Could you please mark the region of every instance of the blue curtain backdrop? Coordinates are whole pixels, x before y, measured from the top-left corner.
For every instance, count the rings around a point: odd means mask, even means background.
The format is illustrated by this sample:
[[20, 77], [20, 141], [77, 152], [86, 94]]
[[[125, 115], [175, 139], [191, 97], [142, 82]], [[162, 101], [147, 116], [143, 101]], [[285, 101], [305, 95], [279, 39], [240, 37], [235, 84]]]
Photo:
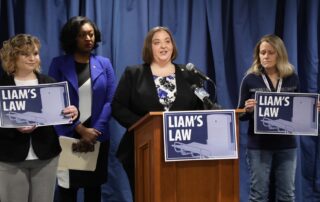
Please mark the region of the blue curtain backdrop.
[[[52, 58], [63, 53], [59, 46], [59, 32], [63, 24], [71, 17], [77, 15], [84, 15], [90, 18], [98, 25], [102, 32], [102, 42], [96, 52], [111, 59], [118, 79], [126, 66], [141, 63], [141, 51], [144, 37], [149, 29], [159, 25], [169, 27], [173, 33], [179, 50], [179, 55], [175, 62], [180, 63], [191, 62], [216, 81], [216, 89], [212, 86], [207, 86], [213, 98], [217, 100], [225, 108], [236, 108], [237, 104], [239, 86], [244, 73], [251, 64], [253, 48], [260, 37], [266, 34], [274, 33], [282, 37], [286, 45], [291, 63], [295, 66], [301, 80], [303, 91], [317, 93], [319, 89], [320, 18], [319, 13], [320, 5], [319, 0], [150, 0], [0, 0], [0, 42], [18, 33], [28, 33], [37, 36], [42, 41], [41, 55], [43, 73], [47, 73], [50, 62]], [[318, 137], [299, 137], [299, 159], [296, 180], [296, 193], [298, 202], [320, 201], [320, 146]], [[124, 129], [112, 120], [111, 148], [109, 161], [109, 182], [103, 186], [103, 201], [131, 201], [129, 186], [124, 172], [114, 155]], [[240, 138], [240, 185], [241, 201], [246, 202], [248, 195], [248, 174], [245, 159], [246, 137], [246, 123], [242, 123]]]

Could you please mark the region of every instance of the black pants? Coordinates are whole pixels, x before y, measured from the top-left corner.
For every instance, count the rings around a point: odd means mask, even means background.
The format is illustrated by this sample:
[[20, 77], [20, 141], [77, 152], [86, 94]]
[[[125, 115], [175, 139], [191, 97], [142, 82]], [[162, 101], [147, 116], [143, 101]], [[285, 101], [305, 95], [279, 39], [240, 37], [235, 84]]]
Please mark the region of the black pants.
[[135, 173], [134, 166], [134, 162], [132, 159], [132, 162], [128, 162], [122, 163], [122, 165], [127, 175], [131, 190], [132, 196], [133, 201], [134, 201], [135, 185]]
[[[58, 185], [58, 189], [60, 202], [77, 202], [77, 193], [79, 188], [72, 188], [66, 189], [59, 186]], [[94, 187], [85, 187], [84, 190], [84, 202], [101, 202], [101, 186], [98, 186]]]
[[127, 175], [129, 182], [131, 190], [133, 201], [134, 201], [135, 184], [134, 155], [134, 138], [133, 132], [129, 132], [127, 131], [123, 136], [120, 142], [116, 156], [117, 156], [123, 167]]

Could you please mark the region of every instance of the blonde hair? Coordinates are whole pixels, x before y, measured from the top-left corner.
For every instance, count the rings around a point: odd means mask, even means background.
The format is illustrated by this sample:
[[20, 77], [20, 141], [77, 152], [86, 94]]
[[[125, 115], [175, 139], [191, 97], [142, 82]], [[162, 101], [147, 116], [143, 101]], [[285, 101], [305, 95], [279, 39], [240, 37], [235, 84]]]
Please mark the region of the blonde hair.
[[287, 52], [284, 44], [280, 37], [279, 37], [275, 35], [264, 35], [259, 41], [256, 45], [254, 49], [253, 58], [253, 63], [249, 69], [248, 68], [247, 74], [253, 73], [258, 75], [262, 75], [261, 68], [261, 63], [259, 55], [260, 51], [260, 46], [262, 42], [266, 42], [272, 46], [276, 51], [277, 55], [277, 58], [276, 67], [281, 78], [284, 78], [293, 74], [294, 73], [294, 69], [293, 65], [289, 63]]
[[[41, 45], [39, 39], [36, 37], [26, 34], [19, 34], [3, 42], [3, 46], [0, 50], [0, 56], [2, 64], [3, 69], [8, 75], [13, 74], [16, 70], [16, 62], [19, 55], [24, 54], [28, 54], [32, 52], [37, 48], [39, 50]], [[40, 63], [39, 66], [35, 68], [35, 72], [39, 73], [40, 71]]]
[[147, 34], [146, 39], [145, 37], [142, 53], [142, 57], [143, 61], [147, 64], [151, 64], [153, 62], [154, 58], [152, 50], [152, 39], [155, 33], [159, 32], [160, 31], [164, 31], [168, 33], [170, 37], [173, 48], [173, 50], [171, 58], [172, 62], [175, 58], [176, 59], [178, 53], [175, 41], [174, 40], [173, 36], [170, 30], [166, 27], [164, 27], [159, 26], [152, 28]]

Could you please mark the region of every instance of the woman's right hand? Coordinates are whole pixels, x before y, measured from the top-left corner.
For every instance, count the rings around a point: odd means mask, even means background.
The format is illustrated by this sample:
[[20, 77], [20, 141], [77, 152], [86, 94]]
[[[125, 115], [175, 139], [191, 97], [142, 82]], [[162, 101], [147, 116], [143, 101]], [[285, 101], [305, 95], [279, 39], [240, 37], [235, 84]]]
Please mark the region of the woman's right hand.
[[256, 104], [256, 100], [254, 99], [249, 99], [245, 101], [245, 108], [244, 108], [246, 112], [250, 112], [249, 113], [253, 112], [254, 108]]

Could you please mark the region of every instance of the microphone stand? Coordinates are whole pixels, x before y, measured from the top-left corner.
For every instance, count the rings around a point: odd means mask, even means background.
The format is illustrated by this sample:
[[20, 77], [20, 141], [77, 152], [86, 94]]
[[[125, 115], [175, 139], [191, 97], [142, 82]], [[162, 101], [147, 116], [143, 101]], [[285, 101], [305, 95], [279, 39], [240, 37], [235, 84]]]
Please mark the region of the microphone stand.
[[195, 84], [191, 86], [192, 89], [197, 97], [202, 101], [204, 105], [204, 109], [208, 110], [221, 109], [222, 107], [216, 103], [214, 103], [209, 99], [210, 94], [204, 89], [203, 80], [201, 80], [200, 85], [200, 87]]

